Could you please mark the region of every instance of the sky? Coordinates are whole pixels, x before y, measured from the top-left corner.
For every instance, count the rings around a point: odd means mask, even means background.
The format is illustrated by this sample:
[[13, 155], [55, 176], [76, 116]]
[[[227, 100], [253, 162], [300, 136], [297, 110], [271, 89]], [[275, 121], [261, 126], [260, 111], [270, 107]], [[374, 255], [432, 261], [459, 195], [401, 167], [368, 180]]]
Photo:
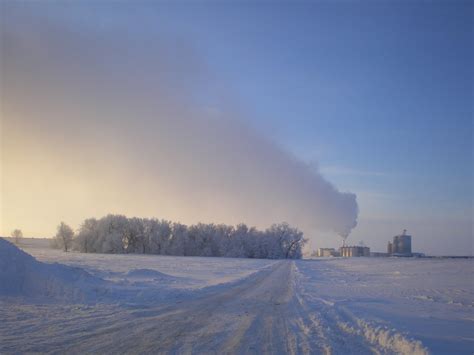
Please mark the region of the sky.
[[413, 236], [413, 249], [430, 254], [473, 254], [473, 98], [474, 62], [473, 3], [469, 1], [400, 1], [202, 2], [83, 2], [2, 2], [1, 52], [2, 144], [2, 192], [0, 233], [7, 236], [13, 228], [21, 228], [26, 236], [51, 236], [61, 219], [77, 228], [84, 218], [112, 213], [173, 219], [188, 223], [200, 221], [266, 225], [286, 219], [304, 230], [312, 248], [340, 245], [338, 235], [350, 230], [349, 244], [364, 243], [376, 251], [385, 251], [387, 241], [406, 228]]

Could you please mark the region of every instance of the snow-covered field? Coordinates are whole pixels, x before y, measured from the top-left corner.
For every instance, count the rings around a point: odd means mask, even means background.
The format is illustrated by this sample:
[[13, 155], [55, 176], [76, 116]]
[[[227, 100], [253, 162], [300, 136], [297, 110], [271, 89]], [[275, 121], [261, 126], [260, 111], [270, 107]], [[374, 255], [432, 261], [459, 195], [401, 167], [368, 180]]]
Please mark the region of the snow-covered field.
[[[129, 254], [101, 254], [65, 253], [60, 250], [48, 248], [47, 240], [26, 239], [22, 246], [24, 250], [42, 262], [56, 262], [75, 267], [80, 267], [95, 276], [118, 283], [139, 285], [142, 279], [146, 280], [143, 286], [155, 289], [160, 288], [166, 290], [170, 288], [189, 289], [197, 289], [238, 280], [260, 269], [276, 262], [271, 260], [255, 259], [196, 257], [183, 257]], [[166, 275], [157, 275], [159, 273]]]
[[410, 353], [472, 354], [474, 350], [474, 259], [414, 259], [376, 258], [328, 259], [289, 261], [137, 255], [113, 255], [66, 253], [48, 248], [44, 240], [24, 240], [22, 249], [35, 257], [37, 262], [0, 238], [0, 354], [30, 352], [71, 353], [154, 353], [158, 352], [189, 353]]
[[[434, 353], [447, 354], [474, 353], [474, 259], [427, 259], [405, 258], [335, 258], [331, 259], [298, 262], [298, 266], [303, 298], [316, 309], [320, 307], [329, 310], [334, 317], [333, 322], [343, 331], [360, 335], [371, 341], [392, 349], [396, 352], [411, 353], [422, 346]], [[418, 340], [419, 343], [405, 341], [409, 338]]]

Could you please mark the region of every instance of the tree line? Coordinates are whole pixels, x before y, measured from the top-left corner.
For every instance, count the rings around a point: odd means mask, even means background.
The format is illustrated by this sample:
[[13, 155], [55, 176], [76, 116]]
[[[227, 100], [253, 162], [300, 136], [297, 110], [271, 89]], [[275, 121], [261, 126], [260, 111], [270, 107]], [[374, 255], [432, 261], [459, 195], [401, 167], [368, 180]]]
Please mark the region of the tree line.
[[286, 223], [275, 224], [262, 231], [244, 224], [233, 226], [221, 224], [207, 224], [201, 223], [189, 226], [164, 220], [141, 218], [128, 218], [124, 216], [111, 214], [99, 219], [91, 218], [84, 220], [76, 234], [69, 226], [62, 222], [58, 227], [52, 246], [67, 251], [71, 249], [86, 253], [109, 253], [122, 254], [126, 253], [186, 256], [241, 257], [243, 258], [297, 259], [302, 257], [302, 249], [306, 241], [302, 232]]

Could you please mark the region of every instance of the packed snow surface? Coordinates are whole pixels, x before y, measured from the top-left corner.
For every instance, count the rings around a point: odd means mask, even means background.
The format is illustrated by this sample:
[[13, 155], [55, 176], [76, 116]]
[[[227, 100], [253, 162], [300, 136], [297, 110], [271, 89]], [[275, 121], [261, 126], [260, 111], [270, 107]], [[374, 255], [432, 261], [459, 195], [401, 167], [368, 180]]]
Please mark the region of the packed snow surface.
[[[472, 278], [474, 260], [468, 259], [351, 258], [287, 261], [130, 255], [110, 255], [67, 253], [49, 249], [42, 241], [23, 241], [23, 249], [34, 256], [36, 260], [0, 238], [0, 353], [44, 352], [77, 353], [168, 353], [298, 353], [459, 354], [472, 354], [474, 347], [474, 287]], [[54, 287], [42, 287], [52, 282]]]

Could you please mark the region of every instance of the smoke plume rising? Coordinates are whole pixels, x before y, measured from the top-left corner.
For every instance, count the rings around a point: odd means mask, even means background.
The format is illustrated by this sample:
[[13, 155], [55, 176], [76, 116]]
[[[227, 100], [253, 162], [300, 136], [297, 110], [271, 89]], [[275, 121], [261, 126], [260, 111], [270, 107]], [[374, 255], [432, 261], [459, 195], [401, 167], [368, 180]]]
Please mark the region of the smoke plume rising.
[[244, 223], [264, 227], [276, 222], [285, 221], [300, 228], [310, 237], [320, 232], [346, 234], [356, 225], [358, 210], [355, 194], [340, 192], [317, 172], [253, 129], [229, 102], [215, 88], [212, 71], [199, 56], [199, 52], [184, 40], [149, 33], [146, 29], [127, 30], [118, 28], [99, 29], [93, 26], [82, 28], [56, 20], [53, 15], [38, 16], [13, 7], [3, 19], [2, 46], [2, 233], [19, 226], [28, 234], [51, 234], [61, 219], [75, 226], [85, 218], [113, 213], [178, 220], [186, 223], [205, 222]]

